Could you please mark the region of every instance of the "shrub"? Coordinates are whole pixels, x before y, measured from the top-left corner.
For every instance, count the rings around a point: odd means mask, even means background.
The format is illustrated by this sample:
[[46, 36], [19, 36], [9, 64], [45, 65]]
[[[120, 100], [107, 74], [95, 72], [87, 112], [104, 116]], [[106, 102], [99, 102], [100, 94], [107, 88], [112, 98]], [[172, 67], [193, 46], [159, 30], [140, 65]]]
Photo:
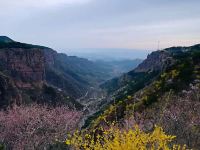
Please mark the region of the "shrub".
[[102, 128], [95, 131], [94, 130], [92, 134], [84, 134], [77, 132], [74, 133], [72, 137], [70, 135], [68, 140], [66, 140], [66, 144], [71, 146], [75, 149], [80, 150], [78, 149], [89, 150], [146, 150], [150, 149], [155, 150], [171, 150], [169, 149], [178, 150], [184, 150], [187, 148], [184, 146], [176, 145], [172, 145], [171, 143], [175, 137], [170, 135], [165, 134], [165, 133], [161, 127], [155, 127], [154, 131], [150, 133], [146, 133], [140, 130], [138, 126], [135, 126], [135, 129], [121, 130], [119, 128], [111, 127], [110, 129], [106, 130], [102, 129]]
[[56, 141], [65, 141], [65, 136], [68, 131], [73, 131], [77, 124], [80, 118], [81, 114], [80, 112], [74, 110], [70, 110], [64, 106], [52, 108], [50, 107], [34, 104], [30, 106], [16, 106], [9, 108], [5, 111], [0, 111], [0, 142], [8, 149], [43, 149], [49, 145], [54, 143]]

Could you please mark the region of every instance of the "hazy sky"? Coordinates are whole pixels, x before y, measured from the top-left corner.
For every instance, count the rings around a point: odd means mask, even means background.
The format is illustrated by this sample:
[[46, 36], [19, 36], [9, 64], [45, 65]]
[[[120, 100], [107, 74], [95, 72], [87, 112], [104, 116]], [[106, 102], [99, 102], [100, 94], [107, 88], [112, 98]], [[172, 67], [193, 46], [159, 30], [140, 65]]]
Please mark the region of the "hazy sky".
[[142, 49], [148, 49], [152, 50], [157, 48], [158, 41], [160, 41], [160, 47], [162, 48], [170, 46], [183, 45], [190, 45], [200, 43], [200, 0], [0, 0], [0, 35], [6, 35], [18, 41], [48, 46], [61, 51], [70, 49], [91, 48], [119, 48]]

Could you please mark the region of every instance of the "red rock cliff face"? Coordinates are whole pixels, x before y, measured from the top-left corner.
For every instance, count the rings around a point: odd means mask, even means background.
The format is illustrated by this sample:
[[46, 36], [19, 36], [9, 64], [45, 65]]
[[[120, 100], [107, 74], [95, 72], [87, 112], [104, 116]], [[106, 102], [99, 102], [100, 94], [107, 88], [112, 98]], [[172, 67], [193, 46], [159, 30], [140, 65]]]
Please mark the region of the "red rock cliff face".
[[[33, 83], [42, 82], [44, 79], [44, 73], [45, 67], [44, 69], [45, 64], [44, 57], [44, 53], [39, 49], [28, 49], [30, 50], [22, 49], [13, 48], [9, 49], [6, 49], [0, 50], [0, 57], [1, 63], [3, 63], [4, 64], [3, 72], [5, 72], [15, 80], [18, 86], [28, 86], [28, 83]], [[21, 84], [24, 83], [23, 85]]]
[[55, 64], [55, 58], [57, 54], [57, 52], [51, 49], [45, 49], [44, 51], [43, 49], [44, 58], [44, 62], [47, 66], [51, 66]]
[[51, 49], [46, 47], [38, 46], [27, 44], [14, 42], [6, 44], [4, 42], [2, 45], [0, 42], [0, 109], [12, 105], [13, 103], [20, 104], [24, 104], [33, 102], [49, 104], [51, 105], [64, 104], [70, 106], [70, 107], [75, 105], [80, 108], [83, 107], [79, 103], [75, 101], [75, 97], [80, 93], [76, 92], [76, 91], [80, 90], [79, 81], [75, 79], [66, 71], [68, 68], [65, 68], [66, 70], [62, 70], [61, 66], [65, 66], [65, 64], [60, 64], [57, 52]]

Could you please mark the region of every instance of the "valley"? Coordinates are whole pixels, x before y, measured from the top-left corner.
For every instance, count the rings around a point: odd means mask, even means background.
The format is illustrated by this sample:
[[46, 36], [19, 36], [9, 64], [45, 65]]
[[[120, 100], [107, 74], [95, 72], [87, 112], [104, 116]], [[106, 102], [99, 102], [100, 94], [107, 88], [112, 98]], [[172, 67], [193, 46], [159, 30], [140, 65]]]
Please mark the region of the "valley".
[[200, 0], [64, 0], [0, 0], [0, 137], [0, 150], [200, 150], [200, 13]]
[[[6, 109], [14, 106], [21, 111], [21, 106], [27, 107], [35, 105], [25, 109], [41, 109], [46, 106], [52, 108], [65, 109], [65, 113], [73, 111], [78, 115], [75, 123], [66, 129], [62, 128], [63, 132], [67, 132], [69, 128], [90, 131], [97, 129], [102, 126], [106, 126], [114, 122], [121, 126], [130, 126], [136, 124], [145, 132], [150, 132], [155, 125], [160, 125], [169, 134], [174, 134], [178, 137], [175, 142], [182, 144], [186, 143], [188, 147], [197, 148], [200, 146], [199, 140], [200, 134], [199, 130], [200, 120], [199, 116], [200, 98], [199, 94], [200, 84], [200, 45], [196, 45], [188, 47], [173, 47], [153, 52], [147, 56], [146, 60], [102, 61], [90, 61], [86, 59], [59, 53], [52, 49], [47, 47], [16, 42], [7, 37], [0, 37], [0, 109]], [[73, 116], [69, 116], [71, 120], [73, 123]], [[67, 109], [61, 107], [67, 107]]]
[[[24, 43], [16, 42], [8, 37], [2, 36], [0, 39], [0, 71], [2, 75], [1, 78], [1, 103], [0, 107], [6, 107], [7, 103], [12, 103], [16, 101], [18, 103], [27, 103], [31, 101], [43, 103], [49, 103], [55, 105], [61, 103], [69, 103], [70, 107], [75, 103], [78, 105], [77, 107], [81, 108], [81, 106], [75, 101], [81, 97], [83, 97], [87, 91], [90, 93], [94, 93], [91, 87], [95, 87], [98, 92], [98, 85], [115, 76], [119, 76], [125, 70], [118, 69], [117, 70], [115, 66], [105, 62], [93, 62], [86, 59], [73, 56], [69, 56], [65, 54], [59, 53], [52, 49], [47, 47], [28, 44]], [[5, 78], [6, 77], [10, 84], [12, 94], [15, 91], [16, 94], [9, 98], [6, 98], [9, 93], [7, 95], [8, 90], [5, 91], [6, 88], [4, 84], [8, 84]], [[130, 66], [135, 67], [140, 61], [133, 62], [135, 61], [130, 61]], [[60, 99], [57, 101], [54, 99]]]

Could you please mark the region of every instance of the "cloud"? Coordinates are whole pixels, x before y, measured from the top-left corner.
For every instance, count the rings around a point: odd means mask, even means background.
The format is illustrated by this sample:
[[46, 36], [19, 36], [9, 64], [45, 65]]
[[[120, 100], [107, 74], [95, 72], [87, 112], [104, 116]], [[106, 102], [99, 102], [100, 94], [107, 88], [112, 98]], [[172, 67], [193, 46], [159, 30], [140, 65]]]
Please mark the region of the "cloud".
[[13, 7], [17, 8], [24, 7], [47, 7], [60, 5], [73, 4], [80, 4], [89, 2], [91, 0], [0, 0], [1, 5], [0, 7], [3, 8], [8, 7], [6, 8]]
[[58, 49], [98, 47], [96, 48], [109, 47], [148, 49], [155, 49], [157, 46], [157, 41], [161, 40], [161, 46], [166, 47], [174, 45], [190, 45], [200, 42], [200, 8], [199, 10], [200, 0], [175, 0], [171, 1], [167, 0], [117, 0], [4, 0], [0, 0], [0, 15], [1, 21], [0, 26], [2, 34], [10, 36], [17, 40], [36, 44], [40, 44], [52, 47]]

